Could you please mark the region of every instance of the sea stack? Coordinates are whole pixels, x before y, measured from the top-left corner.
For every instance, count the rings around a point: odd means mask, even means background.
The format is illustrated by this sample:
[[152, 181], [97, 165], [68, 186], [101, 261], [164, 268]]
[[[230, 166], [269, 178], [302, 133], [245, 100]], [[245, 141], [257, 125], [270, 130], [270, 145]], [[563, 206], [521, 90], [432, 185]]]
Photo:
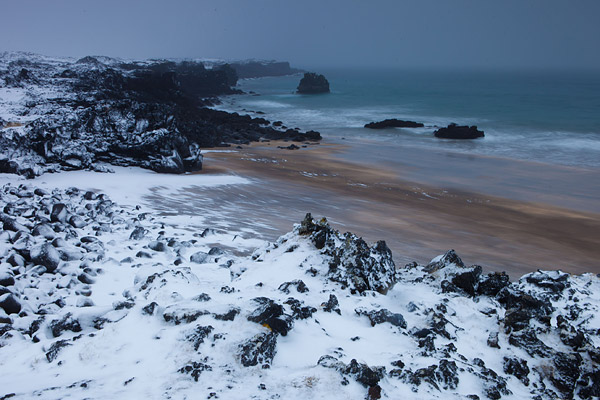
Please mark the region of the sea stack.
[[297, 89], [297, 93], [302, 94], [311, 94], [328, 93], [330, 92], [329, 83], [323, 75], [310, 72], [306, 72], [301, 80]]

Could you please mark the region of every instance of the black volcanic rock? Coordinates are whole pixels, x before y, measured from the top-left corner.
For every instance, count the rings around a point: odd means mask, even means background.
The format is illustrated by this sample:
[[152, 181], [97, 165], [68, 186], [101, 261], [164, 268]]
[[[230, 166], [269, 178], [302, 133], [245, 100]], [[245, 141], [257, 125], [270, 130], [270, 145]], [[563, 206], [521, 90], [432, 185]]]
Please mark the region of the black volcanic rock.
[[307, 72], [301, 80], [297, 89], [297, 93], [302, 94], [309, 94], [328, 93], [330, 92], [329, 83], [323, 75], [309, 72]]
[[[55, 65], [49, 62], [10, 64], [6, 74], [16, 79], [4, 80], [7, 87], [31, 87], [35, 93], [36, 85], [52, 88], [63, 94], [59, 97], [46, 99], [32, 98], [27, 108], [44, 108], [44, 114], [24, 127], [25, 135], [0, 135], [0, 172], [15, 173], [31, 178], [47, 172], [82, 169], [111, 172], [104, 164], [120, 166], [136, 166], [164, 173], [181, 173], [201, 170], [203, 161], [201, 148], [244, 144], [265, 139], [271, 140], [316, 141], [322, 139], [318, 132], [302, 132], [273, 127], [268, 120], [206, 108], [218, 102], [216, 96], [241, 92], [231, 87], [237, 83], [238, 75], [234, 67], [227, 64], [207, 68], [200, 62], [151, 61], [123, 63], [101, 57], [85, 57], [74, 63], [68, 62]], [[26, 72], [21, 73], [22, 66], [27, 66]]]
[[381, 121], [368, 123], [364, 125], [365, 128], [374, 129], [397, 128], [413, 128], [424, 127], [424, 124], [412, 121], [408, 121], [395, 119], [388, 119]]
[[484, 137], [484, 132], [477, 129], [477, 126], [460, 126], [453, 123], [446, 127], [439, 129], [434, 132], [435, 137], [446, 139], [475, 139], [480, 137]]

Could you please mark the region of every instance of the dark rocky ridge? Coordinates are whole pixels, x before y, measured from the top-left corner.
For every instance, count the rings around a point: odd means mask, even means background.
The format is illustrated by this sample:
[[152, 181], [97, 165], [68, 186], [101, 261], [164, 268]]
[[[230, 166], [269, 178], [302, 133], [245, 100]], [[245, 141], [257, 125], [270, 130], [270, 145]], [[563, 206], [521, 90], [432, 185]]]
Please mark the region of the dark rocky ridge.
[[269, 62], [252, 61], [248, 62], [235, 62], [230, 64], [237, 74], [238, 78], [242, 79], [249, 78], [253, 78], [269, 76], [280, 76], [291, 75], [303, 72], [303, 71], [290, 66], [289, 62], [275, 62], [273, 61]]
[[138, 166], [159, 172], [180, 173], [202, 169], [202, 156], [199, 148], [245, 144], [263, 139], [302, 141], [318, 141], [322, 137], [316, 132], [301, 133], [297, 130], [276, 128], [264, 119], [206, 108], [218, 101], [215, 96], [241, 92], [232, 88], [238, 80], [236, 70], [227, 64], [208, 69], [198, 62], [149, 61], [125, 63], [98, 57], [85, 57], [75, 62], [51, 62], [39, 57], [31, 59], [26, 57], [2, 63], [0, 58], [0, 86], [11, 88], [26, 88], [34, 92], [56, 92], [56, 98], [34, 94], [22, 107], [21, 116], [34, 120], [19, 129], [12, 128], [0, 137], [0, 172], [15, 173], [30, 177], [53, 171], [83, 169], [106, 170], [102, 163], [123, 166]]

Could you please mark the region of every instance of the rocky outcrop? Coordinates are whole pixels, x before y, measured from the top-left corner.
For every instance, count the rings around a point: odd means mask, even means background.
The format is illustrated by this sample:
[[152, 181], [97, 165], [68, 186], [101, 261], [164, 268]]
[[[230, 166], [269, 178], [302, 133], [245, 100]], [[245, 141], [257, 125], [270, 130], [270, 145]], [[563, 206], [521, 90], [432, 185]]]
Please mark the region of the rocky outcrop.
[[[321, 137], [319, 133], [277, 128], [264, 119], [206, 108], [216, 101], [215, 96], [240, 92], [232, 88], [238, 78], [235, 70], [228, 63], [208, 69], [201, 63], [161, 61], [125, 63], [105, 60], [99, 57], [85, 57], [74, 63], [36, 62], [8, 63], [4, 81], [7, 87], [27, 87], [29, 98], [14, 106], [23, 115], [34, 121], [24, 124], [2, 123], [5, 127], [0, 138], [0, 172], [16, 173], [31, 178], [42, 173], [63, 170], [85, 170], [109, 171], [107, 164], [122, 166], [138, 166], [163, 173], [181, 173], [201, 170], [203, 162], [201, 148], [246, 144], [263, 139], [301, 141], [319, 141]], [[60, 93], [60, 97], [43, 97], [46, 92]]]
[[387, 119], [382, 121], [376, 122], [371, 122], [364, 125], [365, 128], [374, 129], [399, 128], [413, 128], [424, 127], [424, 124], [412, 121], [408, 121], [395, 119]]
[[474, 139], [484, 137], [484, 132], [477, 129], [477, 126], [460, 126], [453, 123], [446, 127], [438, 129], [434, 133], [435, 137], [446, 139]]
[[329, 83], [323, 75], [309, 72], [304, 74], [297, 88], [297, 93], [302, 94], [310, 94], [329, 93], [330, 91]]

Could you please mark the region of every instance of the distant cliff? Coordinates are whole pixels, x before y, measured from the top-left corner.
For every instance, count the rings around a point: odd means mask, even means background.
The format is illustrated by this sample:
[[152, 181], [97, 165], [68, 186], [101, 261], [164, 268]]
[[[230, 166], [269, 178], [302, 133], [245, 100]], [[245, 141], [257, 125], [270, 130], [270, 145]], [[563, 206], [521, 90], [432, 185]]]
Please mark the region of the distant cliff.
[[253, 78], [269, 76], [280, 76], [291, 75], [303, 72], [303, 71], [295, 68], [291, 68], [289, 62], [268, 62], [251, 61], [247, 62], [238, 62], [229, 64], [235, 71], [239, 79], [249, 78]]

